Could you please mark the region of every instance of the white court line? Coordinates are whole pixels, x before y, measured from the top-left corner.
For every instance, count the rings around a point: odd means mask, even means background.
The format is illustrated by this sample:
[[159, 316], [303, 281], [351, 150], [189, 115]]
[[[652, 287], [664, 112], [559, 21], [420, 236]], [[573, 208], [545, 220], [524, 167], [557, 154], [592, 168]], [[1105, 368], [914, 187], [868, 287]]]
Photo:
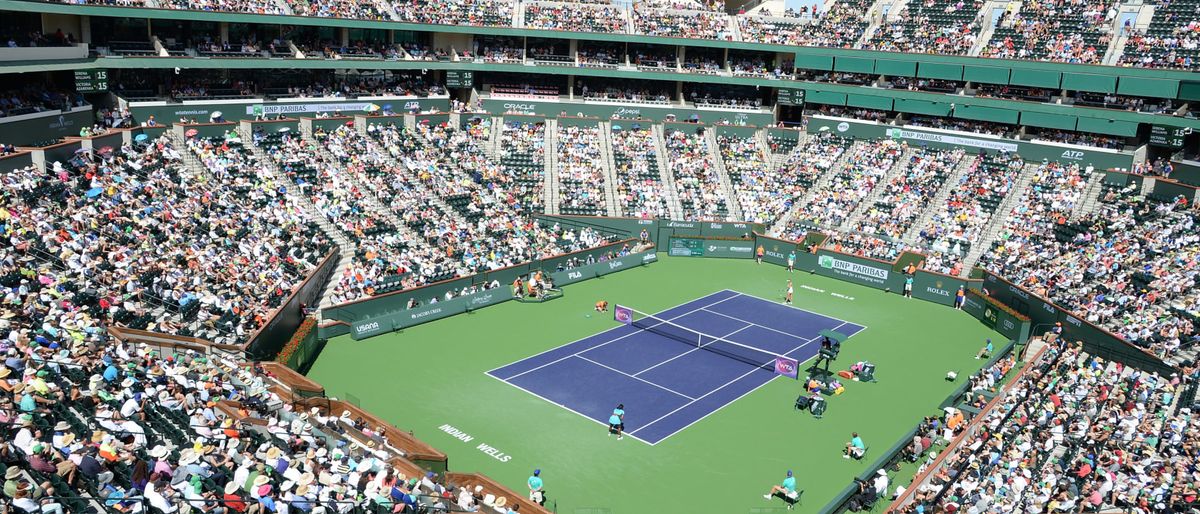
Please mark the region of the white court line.
[[[608, 423], [598, 420], [571, 408], [567, 405], [556, 402], [525, 388], [490, 374], [484, 373], [495, 379], [525, 392], [533, 396], [556, 406], [583, 417], [588, 420], [599, 424], [607, 428], [609, 426]], [[628, 432], [624, 432], [624, 434], [643, 443], [653, 446], [656, 443], [651, 443]]]
[[806, 338], [793, 334], [766, 326], [761, 325], [739, 318], [715, 311], [704, 309], [704, 311], [713, 314], [741, 322], [759, 328], [795, 338], [801, 340], [806, 340]]
[[[637, 334], [645, 332], [645, 330], [634, 326], [635, 331], [589, 347], [542, 365], [508, 377], [500, 380], [509, 380], [540, 369], [580, 354]], [[594, 337], [599, 334], [594, 335], [579, 339], [552, 349], [536, 354], [488, 371], [487, 374], [491, 374], [492, 372], [561, 348]], [[706, 308], [737, 297], [738, 293], [733, 291], [734, 295], [698, 308], [666, 320], [671, 321], [693, 313], [698, 312]], [[717, 292], [698, 299], [694, 299], [664, 310], [671, 310], [705, 298], [717, 294]], [[622, 328], [619, 326], [609, 330]]]
[[[701, 349], [698, 342], [697, 347], [675, 356], [668, 358], [668, 359], [653, 365], [638, 372], [632, 375], [636, 376], [667, 363]], [[734, 334], [746, 329], [751, 328], [752, 325], [748, 325], [725, 335], [720, 337], [719, 339], [725, 339]]]
[[778, 305], [812, 314], [841, 322], [844, 324], [850, 324], [862, 327], [865, 330], [867, 326], [830, 316], [817, 312], [781, 303], [753, 295], [736, 291], [732, 291], [740, 295], [749, 297], [768, 302], [774, 305]]
[[697, 399], [679, 392], [678, 392], [653, 382], [634, 376], [591, 359], [589, 359], [580, 355], [574, 355], [578, 358], [612, 371], [645, 383], [690, 400], [694, 401]]
[[[659, 442], [664, 440], [699, 422], [740, 399], [750, 394], [773, 381], [777, 376], [773, 376], [768, 380], [711, 411], [691, 422], [663, 437]], [[742, 379], [760, 369], [756, 368], [698, 398], [697, 401], [706, 397]], [[655, 420], [638, 428], [634, 432], [639, 431], [691, 405], [691, 403], [682, 406]], [[783, 354], [787, 355], [801, 349], [810, 344], [821, 336], [819, 335], [808, 340], [803, 344]], [[807, 363], [818, 355], [814, 355], [800, 364]], [[849, 322], [843, 322], [832, 330], [835, 330]]]

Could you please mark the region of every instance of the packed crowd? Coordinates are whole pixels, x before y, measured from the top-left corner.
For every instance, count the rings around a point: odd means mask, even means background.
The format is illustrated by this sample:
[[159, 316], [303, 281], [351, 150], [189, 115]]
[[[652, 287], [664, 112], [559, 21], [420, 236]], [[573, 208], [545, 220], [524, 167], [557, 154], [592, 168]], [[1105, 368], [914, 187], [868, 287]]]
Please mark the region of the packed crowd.
[[[260, 327], [329, 249], [328, 243], [304, 215], [255, 174], [239, 157], [226, 157], [231, 150], [195, 141], [188, 143], [206, 165], [202, 173], [182, 164], [183, 156], [164, 137], [145, 144], [76, 155], [69, 163], [53, 162], [44, 172], [32, 167], [8, 172], [4, 175], [6, 203], [4, 230], [10, 243], [3, 251], [6, 282], [11, 282], [12, 306], [20, 305], [21, 297], [31, 294], [53, 304], [53, 309], [26, 313], [54, 323], [71, 321], [71, 329], [95, 323], [109, 323], [175, 334], [201, 337], [228, 344], [241, 343]], [[101, 225], [83, 220], [113, 220]]]
[[1200, 11], [1195, 0], [1154, 1], [1155, 10], [1148, 26], [1144, 29], [1135, 29], [1127, 23], [1123, 29], [1129, 36], [1118, 64], [1126, 66], [1195, 70], [1200, 63]]
[[499, 173], [510, 185], [510, 191], [528, 212], [540, 212], [544, 209], [543, 196], [545, 177], [545, 122], [506, 121], [500, 130], [498, 155], [500, 167]]
[[926, 226], [920, 230], [917, 239], [929, 257], [924, 266], [926, 270], [957, 275], [961, 261], [973, 244], [977, 243], [1003, 200], [1011, 191], [1024, 164], [1020, 157], [1003, 154], [991, 154], [975, 158], [957, 184], [953, 184], [946, 201], [933, 211]]
[[333, 412], [327, 404], [309, 407], [278, 395], [279, 379], [259, 365], [248, 365], [228, 353], [199, 346], [151, 345], [119, 341], [106, 334], [104, 324], [90, 315], [103, 315], [104, 309], [52, 297], [60, 284], [40, 284], [10, 294], [1, 324], [13, 334], [5, 339], [6, 357], [0, 369], [0, 434], [0, 462], [4, 467], [4, 500], [11, 512], [55, 514], [92, 512], [225, 513], [312, 512], [341, 513], [490, 510], [510, 503], [504, 492], [475, 483], [454, 485], [404, 459], [409, 443], [365, 412]]
[[391, 4], [400, 21], [415, 23], [478, 26], [512, 26], [514, 2], [503, 0], [395, 0]]
[[737, 19], [742, 40], [774, 44], [846, 48], [853, 47], [866, 29], [869, 23], [868, 12], [872, 2], [860, 0], [836, 0], [828, 11], [820, 12], [815, 9], [810, 18], [803, 21], [792, 17], [771, 17], [769, 13], [765, 13], [760, 16], [748, 15], [738, 15]]
[[882, 185], [873, 205], [868, 208], [851, 232], [876, 235], [898, 240], [903, 238], [920, 213], [924, 212], [964, 156], [963, 150], [934, 150], [923, 148], [916, 150], [889, 181]]
[[276, 15], [287, 14], [282, 4], [272, 0], [165, 0], [158, 2], [160, 8], [187, 10], [224, 12], [237, 12], [259, 14], [272, 14]]
[[524, 3], [524, 19], [526, 27], [540, 29], [611, 33], [627, 33], [626, 11], [610, 6], [591, 5], [572, 3]]
[[1055, 180], [1057, 186], [1047, 186], [1041, 196], [1030, 191], [1026, 208], [1015, 213], [1024, 225], [1010, 227], [981, 262], [1037, 294], [1078, 313], [1080, 317], [1167, 359], [1182, 346], [1196, 343], [1195, 327], [1191, 321], [1200, 310], [1200, 296], [1195, 292], [1196, 276], [1195, 264], [1200, 257], [1200, 238], [1195, 231], [1195, 214], [1189, 211], [1189, 202], [1176, 199], [1165, 201], [1141, 200], [1133, 190], [1109, 191], [1097, 211], [1076, 221], [1065, 221], [1061, 212], [1069, 208], [1085, 174], [1061, 170], [1054, 175], [1043, 174], [1037, 178]]
[[[1142, 513], [1158, 512], [1187, 503], [1186, 496], [1196, 497], [1194, 469], [1196, 434], [1188, 431], [1197, 424], [1189, 408], [1173, 405], [1184, 382], [1177, 374], [1167, 377], [1134, 369], [1081, 351], [1081, 344], [1067, 344], [1057, 340], [1010, 389], [998, 405], [987, 413], [980, 427], [962, 441], [964, 450], [951, 456], [926, 484], [920, 485], [903, 512], [969, 512], [983, 514], [1020, 511], [1033, 513], [1094, 512], [1110, 509]], [[958, 436], [967, 425], [959, 422], [956, 427], [948, 427], [945, 436]]]
[[982, 49], [980, 56], [1013, 59], [1027, 59], [1074, 63], [1099, 64], [1104, 57], [1111, 39], [1111, 27], [1117, 13], [1116, 4], [1102, 0], [1083, 2], [1053, 0], [1046, 2], [1034, 2], [1022, 4], [1017, 12], [1005, 11], [997, 22], [997, 28], [986, 47]]
[[559, 180], [559, 191], [558, 205], [559, 213], [582, 215], [607, 215], [605, 168], [599, 126], [569, 126], [560, 121], [556, 136], [557, 153], [555, 162]]
[[727, 15], [712, 12], [692, 11], [680, 11], [640, 7], [633, 10], [634, 29], [636, 33], [646, 35], [698, 39], [726, 40], [732, 37], [729, 25], [730, 20]]
[[[851, 148], [853, 140], [826, 133], [808, 137], [801, 145], [797, 145], [774, 173], [781, 177], [788, 177], [788, 182], [796, 184], [810, 192], [823, 175], [831, 170], [847, 150]], [[793, 220], [784, 231], [784, 236], [794, 240], [802, 239], [808, 228], [807, 223], [801, 224]], [[789, 208], [795, 209], [796, 198]]]
[[612, 153], [616, 182], [616, 196], [622, 215], [643, 218], [670, 218], [668, 199], [671, 195], [663, 181], [653, 130], [648, 127], [642, 127], [636, 124], [627, 127], [613, 126], [611, 132]]
[[740, 137], [733, 135], [721, 135], [717, 137], [719, 155], [723, 163], [734, 191], [735, 197], [745, 220], [770, 226], [789, 209], [794, 201], [805, 189], [804, 185], [796, 180], [796, 176], [783, 174], [779, 175], [772, 173], [769, 166], [763, 166], [765, 151], [757, 137]]
[[958, 55], [966, 55], [975, 44], [981, 28], [978, 14], [984, 3], [980, 0], [927, 0], [920, 2], [908, 3], [895, 21], [884, 21], [861, 48], [871, 50]]
[[897, 143], [892, 140], [880, 140], [868, 142], [856, 148], [847, 160], [846, 166], [837, 172], [824, 187], [816, 189], [812, 197], [799, 207], [795, 218], [831, 228], [837, 228], [852, 214], [862, 201], [870, 195], [877, 185], [893, 168], [895, 164], [909, 149], [906, 143]]
[[667, 164], [671, 171], [683, 214], [686, 219], [715, 220], [727, 220], [731, 213], [726, 195], [719, 178], [719, 172], [707, 139], [703, 131], [688, 127], [683, 129], [667, 127], [664, 131]]

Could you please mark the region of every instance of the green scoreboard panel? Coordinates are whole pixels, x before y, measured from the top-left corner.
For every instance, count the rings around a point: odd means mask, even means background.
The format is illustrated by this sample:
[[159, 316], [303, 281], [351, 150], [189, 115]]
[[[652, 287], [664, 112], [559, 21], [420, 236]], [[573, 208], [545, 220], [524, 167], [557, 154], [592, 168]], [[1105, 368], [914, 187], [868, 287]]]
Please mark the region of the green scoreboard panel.
[[1149, 145], [1178, 149], [1183, 147], [1185, 136], [1190, 133], [1190, 129], [1161, 125], [1151, 125], [1149, 140]]
[[89, 93], [104, 92], [108, 90], [108, 85], [107, 70], [76, 70], [74, 74], [76, 92], [81, 93]]
[[805, 93], [804, 89], [778, 88], [778, 93], [777, 102], [780, 105], [795, 106], [803, 106], [804, 102]]
[[461, 88], [469, 88], [473, 87], [473, 71], [449, 70], [446, 73], [446, 87], [454, 89]]

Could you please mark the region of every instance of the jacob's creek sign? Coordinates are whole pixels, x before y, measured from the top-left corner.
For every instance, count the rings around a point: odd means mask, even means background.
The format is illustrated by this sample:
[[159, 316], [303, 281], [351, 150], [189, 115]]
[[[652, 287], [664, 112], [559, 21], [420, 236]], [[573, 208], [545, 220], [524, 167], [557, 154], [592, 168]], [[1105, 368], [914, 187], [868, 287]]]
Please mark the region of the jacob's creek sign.
[[831, 274], [848, 279], [855, 282], [865, 282], [882, 288], [886, 285], [891, 272], [880, 264], [870, 264], [866, 262], [853, 261], [828, 254], [818, 256], [818, 265], [821, 269], [828, 270]]

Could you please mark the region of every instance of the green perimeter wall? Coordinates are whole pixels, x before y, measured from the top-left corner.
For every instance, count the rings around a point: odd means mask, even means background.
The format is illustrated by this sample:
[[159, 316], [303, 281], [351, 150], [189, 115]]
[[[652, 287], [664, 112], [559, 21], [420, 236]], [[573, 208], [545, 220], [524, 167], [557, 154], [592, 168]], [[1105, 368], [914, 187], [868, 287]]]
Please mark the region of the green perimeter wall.
[[1140, 369], [1158, 373], [1165, 376], [1178, 370], [1162, 362], [1155, 356], [1105, 330], [1080, 319], [1070, 312], [1016, 285], [993, 273], [985, 271], [982, 283], [990, 297], [1008, 306], [1017, 312], [1030, 318], [1033, 324], [1032, 334], [1037, 335], [1049, 330], [1056, 323], [1062, 323], [1064, 336], [1070, 340], [1080, 340], [1084, 342], [1085, 350], [1103, 358], [1123, 362]]
[[69, 137], [78, 137], [81, 128], [91, 126], [93, 122], [93, 115], [91, 109], [72, 112], [44, 112], [35, 117], [18, 121], [5, 121], [0, 124], [0, 141], [18, 146], [25, 146], [44, 142], [55, 139]]
[[1049, 160], [1095, 167], [1101, 170], [1119, 168], [1132, 169], [1134, 156], [1130, 153], [1120, 152], [1112, 153], [1075, 146], [1068, 147], [1042, 144], [1010, 139], [989, 137], [975, 134], [935, 132], [912, 127], [900, 127], [855, 121], [850, 119], [819, 116], [811, 116], [808, 123], [808, 130], [814, 133], [826, 129], [834, 134], [862, 139], [872, 139], [889, 138], [906, 141], [911, 145], [925, 145], [935, 148], [950, 148], [963, 147], [995, 153], [1002, 150], [1017, 153], [1027, 161]]
[[623, 105], [599, 103], [559, 102], [525, 100], [521, 99], [489, 99], [483, 100], [483, 109], [494, 114], [516, 113], [552, 117], [560, 117], [564, 111], [568, 117], [589, 117], [603, 119], [623, 118], [627, 124], [630, 119], [645, 119], [660, 122], [673, 115], [677, 121], [689, 121], [693, 115], [698, 116], [699, 122], [705, 124], [713, 124], [723, 120], [733, 124], [761, 126], [771, 125], [774, 120], [774, 114], [761, 112], [745, 112], [733, 110], [713, 110], [651, 105]]

